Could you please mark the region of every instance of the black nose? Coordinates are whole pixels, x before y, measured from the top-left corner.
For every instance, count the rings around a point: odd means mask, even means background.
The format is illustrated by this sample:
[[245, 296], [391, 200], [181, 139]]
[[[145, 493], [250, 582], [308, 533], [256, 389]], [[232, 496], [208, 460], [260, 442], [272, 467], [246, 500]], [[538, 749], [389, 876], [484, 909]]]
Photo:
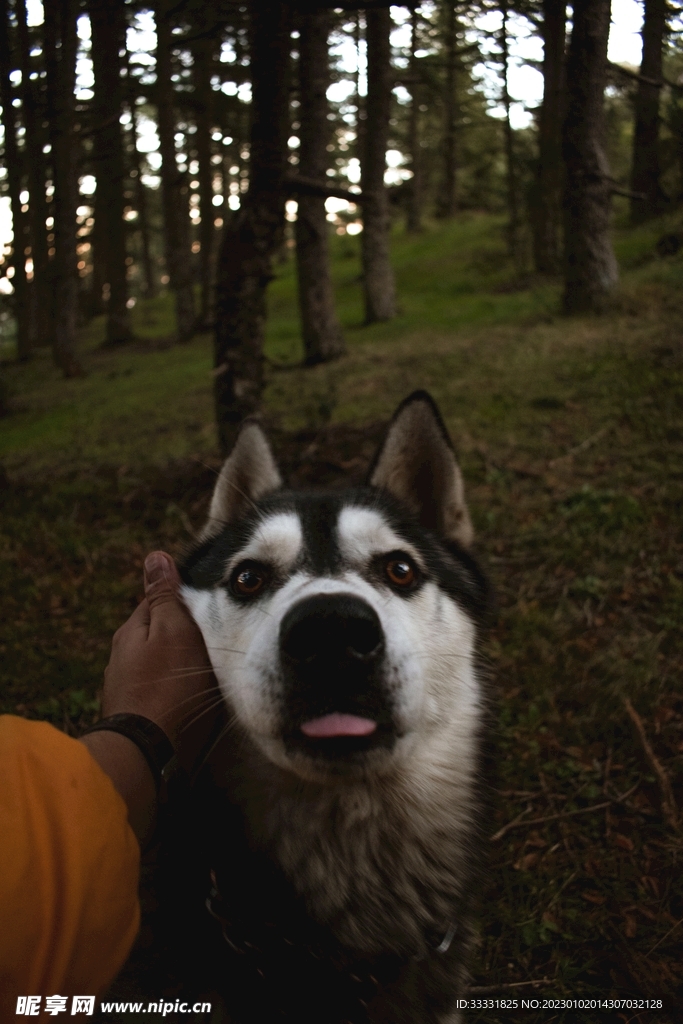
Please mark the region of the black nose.
[[367, 603], [351, 595], [327, 595], [323, 594], [305, 599], [292, 607], [282, 621], [280, 631], [280, 645], [282, 654], [291, 663], [303, 667], [322, 660], [329, 662], [349, 661], [368, 664], [376, 661], [382, 656], [384, 648], [383, 634], [377, 614]]

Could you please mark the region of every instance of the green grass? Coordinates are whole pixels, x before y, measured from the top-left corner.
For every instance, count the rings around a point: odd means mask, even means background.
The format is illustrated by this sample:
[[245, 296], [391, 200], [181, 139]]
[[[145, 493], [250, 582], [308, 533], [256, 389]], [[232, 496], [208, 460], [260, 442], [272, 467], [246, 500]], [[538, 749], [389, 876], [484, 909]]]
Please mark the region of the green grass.
[[[681, 833], [663, 820], [657, 775], [625, 709], [627, 697], [640, 716], [651, 747], [683, 805], [683, 528], [683, 258], [656, 259], [653, 248], [666, 223], [616, 233], [624, 280], [610, 316], [565, 320], [558, 315], [559, 284], [517, 275], [505, 256], [501, 221], [493, 216], [472, 215], [412, 238], [397, 232], [393, 245], [401, 312], [393, 322], [363, 328], [357, 238], [333, 238], [333, 273], [349, 354], [333, 365], [302, 370], [293, 263], [280, 264], [269, 294], [268, 377], [263, 410], [277, 449], [295, 479], [329, 479], [361, 473], [382, 426], [399, 400], [416, 387], [427, 387], [437, 399], [458, 447], [479, 540], [497, 591], [498, 607], [485, 653], [498, 694], [492, 763], [494, 792], [491, 834], [526, 810], [528, 819], [592, 807], [636, 787], [626, 800], [603, 809], [515, 828], [487, 846], [488, 867], [473, 982], [481, 987], [549, 978], [548, 987], [505, 991], [515, 997], [663, 998], [665, 1009], [636, 1019], [673, 1022], [682, 992], [683, 897]], [[160, 545], [177, 554], [203, 515], [217, 458], [212, 418], [210, 337], [197, 337], [190, 345], [158, 347], [172, 329], [171, 302], [163, 297], [135, 308], [136, 331], [147, 340], [119, 351], [99, 350], [103, 326], [95, 320], [82, 335], [85, 378], [63, 382], [43, 352], [27, 365], [5, 365], [14, 411], [0, 423], [0, 458], [10, 482], [2, 491], [0, 669], [0, 708], [50, 720], [73, 732], [91, 720], [112, 631], [136, 604], [144, 551]], [[514, 1011], [492, 1007], [467, 1013], [470, 1021], [631, 1020], [634, 1012]], [[318, 454], [301, 459], [315, 436]]]

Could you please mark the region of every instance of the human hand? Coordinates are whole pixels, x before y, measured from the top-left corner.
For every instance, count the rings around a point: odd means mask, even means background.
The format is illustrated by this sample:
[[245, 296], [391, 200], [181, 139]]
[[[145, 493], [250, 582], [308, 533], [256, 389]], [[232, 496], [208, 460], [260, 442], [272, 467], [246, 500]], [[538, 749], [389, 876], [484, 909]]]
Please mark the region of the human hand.
[[122, 627], [114, 635], [110, 660], [106, 670], [102, 706], [103, 716], [124, 713], [139, 714], [152, 720], [164, 730], [175, 747], [184, 724], [219, 702], [216, 690], [214, 702], [211, 697], [216, 684], [201, 633], [178, 596], [179, 576], [172, 557], [157, 550], [146, 557], [144, 569], [145, 598]]

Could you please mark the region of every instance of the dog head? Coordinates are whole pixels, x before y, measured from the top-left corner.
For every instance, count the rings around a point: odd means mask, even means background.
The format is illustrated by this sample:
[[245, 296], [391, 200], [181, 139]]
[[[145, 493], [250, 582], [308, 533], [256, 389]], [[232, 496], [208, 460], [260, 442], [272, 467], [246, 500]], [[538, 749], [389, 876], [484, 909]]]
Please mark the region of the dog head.
[[400, 405], [371, 468], [367, 486], [352, 491], [311, 493], [285, 491], [264, 433], [256, 422], [246, 422], [217, 480], [205, 529], [182, 567], [183, 596], [201, 630], [225, 700], [237, 723], [272, 762], [306, 779], [329, 780], [400, 767], [418, 746], [457, 744], [472, 728], [479, 713], [480, 698], [475, 667], [476, 631], [486, 598], [485, 581], [468, 551], [473, 535], [460, 470], [438, 411], [428, 394], [417, 392]]

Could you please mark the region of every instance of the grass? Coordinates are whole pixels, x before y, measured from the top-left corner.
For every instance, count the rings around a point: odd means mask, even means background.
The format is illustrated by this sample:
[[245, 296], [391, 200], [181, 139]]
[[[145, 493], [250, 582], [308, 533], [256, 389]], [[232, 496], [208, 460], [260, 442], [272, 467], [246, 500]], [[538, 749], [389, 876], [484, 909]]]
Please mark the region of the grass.
[[[683, 807], [683, 529], [683, 259], [653, 256], [661, 223], [616, 235], [624, 282], [610, 316], [564, 320], [557, 315], [558, 285], [516, 275], [504, 254], [501, 223], [491, 216], [471, 215], [412, 239], [397, 232], [394, 248], [401, 312], [393, 322], [362, 328], [357, 238], [334, 238], [334, 280], [349, 353], [337, 364], [302, 370], [292, 262], [279, 266], [269, 295], [268, 379], [263, 410], [281, 456], [295, 479], [360, 474], [383, 423], [408, 391], [426, 386], [439, 402], [459, 450], [479, 542], [499, 596], [497, 612], [485, 653], [499, 698], [494, 729], [492, 835], [524, 813], [518, 824], [487, 845], [488, 867], [473, 985], [498, 988], [467, 1021], [674, 1021], [682, 993], [683, 903], [681, 832], [662, 813], [661, 767]], [[142, 557], [153, 546], [178, 552], [202, 516], [217, 459], [212, 421], [210, 337], [166, 348], [156, 340], [169, 334], [170, 305], [166, 297], [135, 308], [140, 343], [117, 352], [98, 349], [103, 324], [94, 321], [82, 335], [86, 378], [63, 382], [42, 352], [30, 364], [4, 366], [14, 411], [0, 423], [0, 458], [10, 483], [2, 489], [0, 669], [0, 709], [50, 720], [74, 733], [97, 714], [97, 692], [112, 633], [136, 603]], [[662, 999], [663, 1009], [641, 1013], [635, 1009], [522, 1011], [521, 998]], [[641, 721], [651, 757], [627, 709], [627, 699]], [[300, 457], [315, 436], [319, 451], [313, 463]], [[499, 988], [545, 978], [542, 988]], [[507, 997], [519, 1000], [517, 1010], [495, 1004]]]

